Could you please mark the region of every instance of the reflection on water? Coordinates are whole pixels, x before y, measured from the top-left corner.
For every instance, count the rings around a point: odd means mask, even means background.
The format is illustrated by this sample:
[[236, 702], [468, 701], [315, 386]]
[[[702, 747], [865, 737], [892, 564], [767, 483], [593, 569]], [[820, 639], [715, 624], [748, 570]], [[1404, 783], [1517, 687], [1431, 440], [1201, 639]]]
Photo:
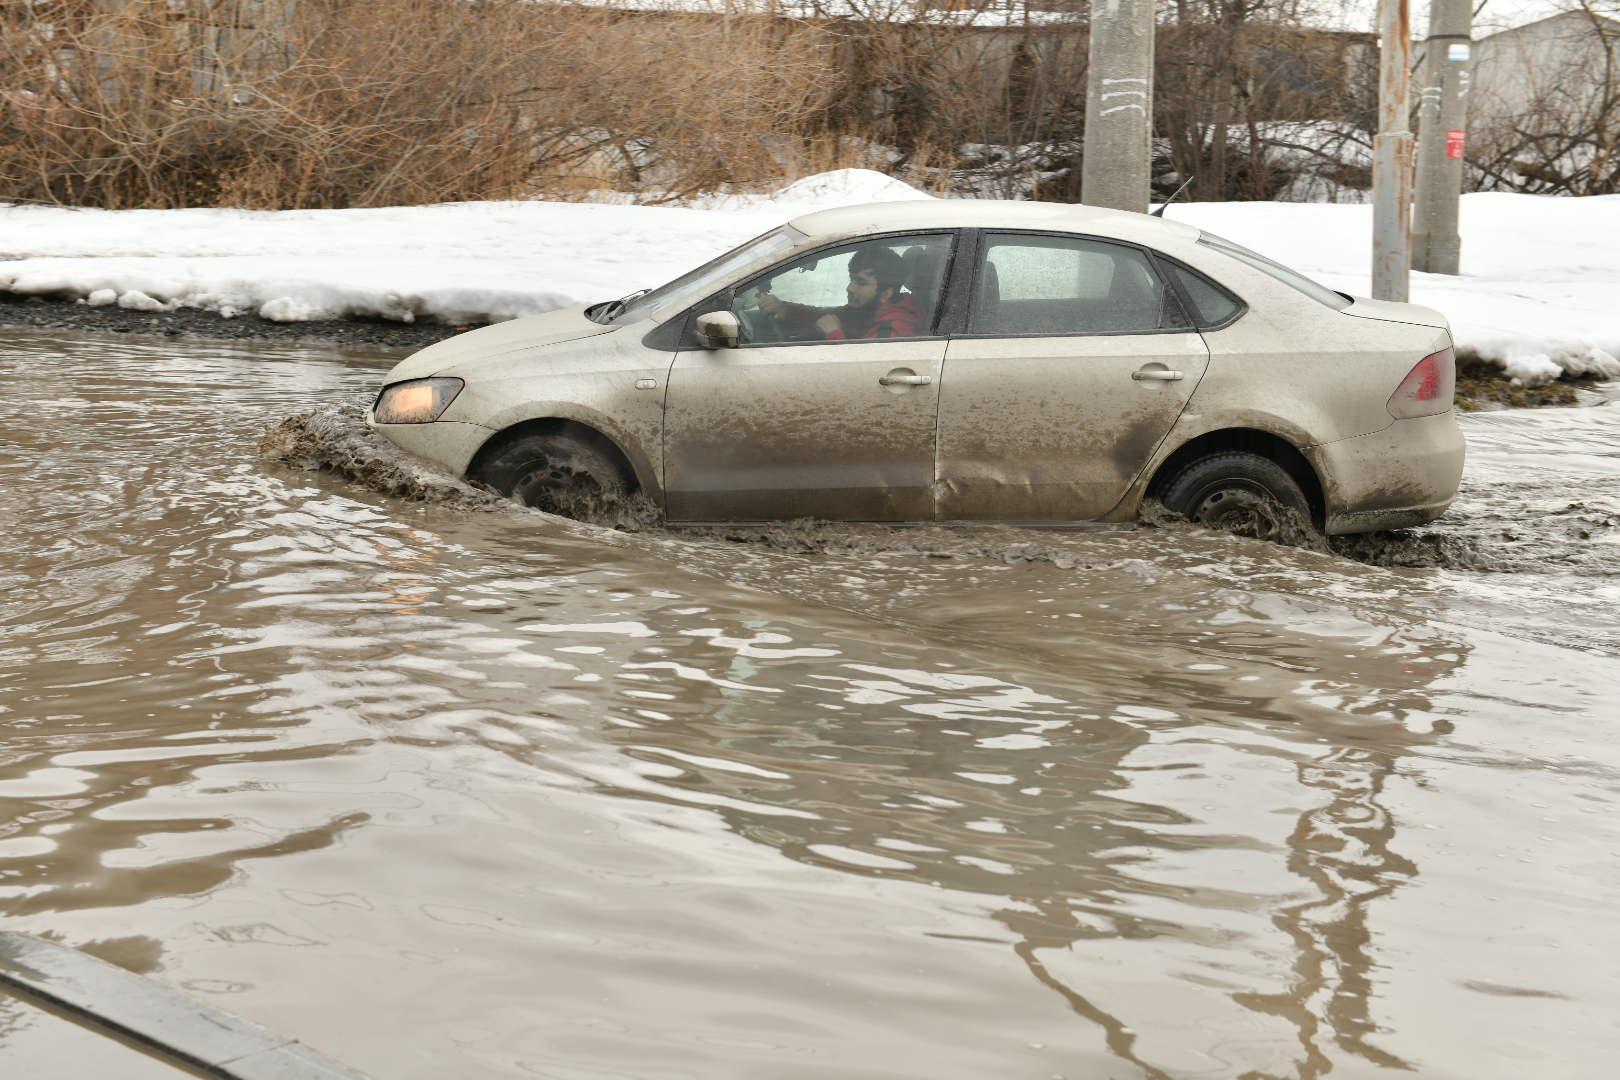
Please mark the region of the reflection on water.
[[[0, 355], [35, 375], [0, 412], [0, 908], [10, 928], [50, 933], [292, 1035], [377, 1076], [1142, 1076], [1501, 1075], [1503, 1060], [1534, 1074], [1593, 1076], [1620, 1046], [1615, 952], [1620, 757], [1610, 736], [1620, 593], [1593, 564], [1508, 575], [1394, 570], [1181, 530], [947, 535], [876, 529], [852, 542], [775, 545], [660, 532], [622, 534], [457, 500], [397, 501], [345, 479], [259, 461], [253, 444], [272, 421], [369, 390], [379, 362], [309, 351], [37, 338], [11, 342]], [[1513, 431], [1494, 420], [1489, 452], [1507, 459]]]

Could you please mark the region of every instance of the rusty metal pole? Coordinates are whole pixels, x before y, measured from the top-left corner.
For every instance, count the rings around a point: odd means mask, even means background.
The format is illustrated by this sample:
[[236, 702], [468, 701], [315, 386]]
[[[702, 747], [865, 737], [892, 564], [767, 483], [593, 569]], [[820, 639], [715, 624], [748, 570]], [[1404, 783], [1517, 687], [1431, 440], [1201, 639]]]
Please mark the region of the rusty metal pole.
[[1429, 35], [1426, 39], [1419, 113], [1412, 268], [1431, 273], [1458, 274], [1460, 261], [1459, 205], [1464, 169], [1468, 88], [1471, 76], [1472, 0], [1431, 0]]
[[1087, 99], [1082, 168], [1082, 200], [1085, 204], [1146, 213], [1150, 200], [1152, 91], [1155, 6], [1153, 0], [1095, 0], [1091, 6]]
[[1414, 139], [1409, 127], [1410, 67], [1409, 0], [1379, 0], [1378, 17], [1380, 38], [1379, 129], [1374, 139], [1372, 291], [1374, 298], [1406, 302], [1410, 296], [1412, 171]]

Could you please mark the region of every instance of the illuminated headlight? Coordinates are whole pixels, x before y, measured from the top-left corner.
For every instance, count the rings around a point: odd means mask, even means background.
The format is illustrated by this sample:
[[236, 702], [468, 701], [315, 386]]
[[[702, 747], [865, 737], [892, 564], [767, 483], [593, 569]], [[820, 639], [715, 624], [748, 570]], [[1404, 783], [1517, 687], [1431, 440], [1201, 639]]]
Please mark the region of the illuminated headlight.
[[464, 385], [462, 379], [441, 377], [400, 382], [384, 388], [374, 405], [374, 417], [378, 424], [409, 424], [434, 422], [447, 409]]

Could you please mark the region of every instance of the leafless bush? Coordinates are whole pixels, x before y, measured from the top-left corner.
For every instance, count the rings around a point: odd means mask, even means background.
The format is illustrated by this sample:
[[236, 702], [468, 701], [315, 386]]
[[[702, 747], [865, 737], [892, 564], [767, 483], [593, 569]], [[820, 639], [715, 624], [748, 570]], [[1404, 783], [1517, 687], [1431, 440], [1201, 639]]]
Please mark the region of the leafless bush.
[[548, 165], [545, 188], [613, 187], [647, 197], [673, 199], [725, 187], [750, 186], [779, 180], [816, 140], [819, 119], [833, 94], [834, 39], [817, 25], [743, 13], [733, 18], [556, 7], [545, 15], [559, 30], [544, 58], [545, 88], [534, 109], [536, 150]]
[[128, 0], [111, 4], [83, 1], [46, 10], [5, 28], [0, 74], [7, 136], [0, 145], [0, 182], [7, 197], [114, 207], [199, 205], [322, 207], [468, 198], [513, 188], [526, 168], [513, 98], [524, 89], [524, 69], [509, 49], [493, 48], [511, 29], [517, 12], [507, 6], [477, 5], [464, 16], [430, 0], [187, 0]]
[[[1176, 0], [1172, 19], [1160, 26], [1156, 46], [1155, 128], [1167, 145], [1169, 173], [1197, 178], [1192, 196], [1205, 200], [1274, 199], [1299, 187], [1302, 178], [1333, 169], [1342, 138], [1367, 109], [1372, 97], [1358, 68], [1375, 55], [1358, 37], [1325, 33], [1304, 27], [1309, 10], [1297, 0]], [[1320, 134], [1307, 131], [1307, 123], [1321, 125]]]
[[1068, 171], [1078, 178], [1078, 141], [1084, 110], [1086, 39], [1084, 20], [1060, 10], [1059, 3], [1008, 5], [998, 0], [810, 0], [810, 6], [839, 41], [837, 71], [840, 87], [822, 121], [828, 131], [855, 128], [896, 150], [896, 169], [940, 183], [950, 169], [974, 193], [1009, 197], [1068, 194]]
[[825, 99], [824, 53], [815, 28], [746, 20], [741, 24], [499, 0], [61, 0], [47, 7], [6, 4], [0, 13], [0, 198], [118, 207], [225, 205], [266, 208], [348, 207], [556, 194], [605, 185], [638, 189], [654, 173], [661, 193], [682, 193], [773, 172], [772, 138], [799, 136]]
[[[729, 0], [707, 13], [656, 12], [533, 0], [0, 0], [0, 197], [106, 206], [343, 207], [528, 196], [579, 197], [609, 188], [642, 200], [670, 200], [717, 189], [766, 186], [807, 173], [851, 166], [878, 168], [927, 187], [1006, 197], [1079, 199], [1088, 36], [1082, 0]], [[1356, 185], [1360, 99], [1355, 65], [1373, 54], [1352, 39], [1305, 30], [1302, 6], [1326, 0], [1164, 0], [1158, 43], [1155, 184], [1163, 195], [1194, 174], [1200, 199], [1322, 197]]]

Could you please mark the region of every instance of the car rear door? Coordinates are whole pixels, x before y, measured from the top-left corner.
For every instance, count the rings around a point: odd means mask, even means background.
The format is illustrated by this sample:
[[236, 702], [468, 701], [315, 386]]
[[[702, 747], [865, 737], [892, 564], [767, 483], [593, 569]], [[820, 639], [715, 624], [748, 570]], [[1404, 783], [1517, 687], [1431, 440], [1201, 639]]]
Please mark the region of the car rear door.
[[[955, 234], [939, 233], [884, 237], [826, 250], [773, 268], [725, 297], [743, 320], [744, 333], [736, 348], [682, 347], [670, 371], [664, 416], [666, 515], [676, 521], [779, 520], [812, 517], [833, 520], [895, 521], [932, 519], [939, 379], [946, 339], [935, 332], [939, 293]], [[856, 325], [840, 340], [825, 340], [826, 331], [814, 330], [815, 314], [837, 308], [844, 297], [854, 250], [883, 244], [907, 263], [900, 295], [912, 295], [920, 317], [883, 336], [864, 336]], [[770, 324], [758, 307], [762, 289], [798, 310], [796, 317]]]
[[937, 514], [940, 520], [994, 519], [1024, 521], [1100, 519], [1118, 503], [1176, 421], [1206, 369], [1209, 351], [1145, 251], [1132, 245], [1062, 234], [987, 232], [978, 238], [966, 331], [950, 339], [940, 406]]

